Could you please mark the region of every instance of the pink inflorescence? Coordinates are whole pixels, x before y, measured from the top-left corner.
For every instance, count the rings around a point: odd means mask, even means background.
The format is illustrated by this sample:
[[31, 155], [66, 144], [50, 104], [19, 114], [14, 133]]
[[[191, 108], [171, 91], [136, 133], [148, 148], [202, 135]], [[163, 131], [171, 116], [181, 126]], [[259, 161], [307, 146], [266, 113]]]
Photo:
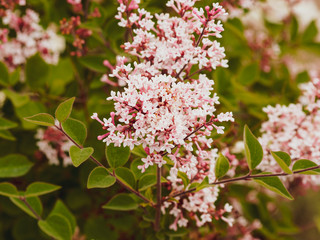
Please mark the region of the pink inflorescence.
[[[268, 115], [268, 120], [262, 124], [262, 137], [259, 139], [263, 147], [266, 158], [262, 163], [263, 170], [268, 170], [281, 171], [275, 160], [270, 156], [269, 151], [283, 151], [289, 153], [294, 163], [297, 159], [308, 159], [320, 164], [320, 112], [320, 81], [319, 74], [314, 72], [310, 74], [312, 78], [310, 82], [299, 85], [302, 92], [302, 94], [297, 104], [290, 104], [289, 106], [279, 105], [279, 104], [274, 107], [269, 106], [263, 109]], [[317, 176], [303, 176], [303, 182], [306, 183], [318, 185], [320, 184], [320, 178]]]
[[39, 128], [36, 133], [35, 137], [38, 141], [37, 140], [37, 145], [40, 151], [45, 155], [48, 160], [50, 165], [59, 165], [61, 160], [64, 167], [65, 167], [72, 164], [71, 158], [69, 157], [69, 153], [68, 153], [70, 148], [73, 144], [67, 137], [54, 127], [48, 127], [46, 130]]
[[[138, 61], [128, 64], [129, 59], [118, 57], [116, 66], [112, 66], [107, 60], [103, 63], [111, 70], [111, 74], [103, 76], [102, 81], [115, 86], [125, 86], [123, 91], [111, 92], [111, 96], [106, 99], [114, 101], [115, 112], [110, 113], [110, 118], [101, 120], [96, 113], [91, 117], [101, 123], [106, 133], [97, 138], [109, 144], [128, 146], [132, 149], [136, 146], [142, 145], [148, 156], [141, 159], [143, 164], [137, 167], [143, 172], [150, 166], [155, 165], [160, 167], [167, 163], [163, 156], [167, 153], [174, 165], [170, 171], [168, 188], [174, 193], [184, 188], [182, 182], [178, 175], [178, 171], [185, 173], [192, 182], [201, 182], [206, 176], [212, 184], [216, 179], [214, 175], [214, 168], [217, 155], [217, 149], [212, 149], [213, 140], [209, 136], [214, 132], [218, 134], [224, 134], [224, 127], [217, 123], [234, 121], [233, 117], [231, 112], [216, 114], [216, 105], [219, 104], [218, 97], [213, 91], [214, 81], [209, 79], [205, 74], [198, 74], [203, 70], [211, 71], [219, 66], [227, 67], [224, 50], [216, 39], [221, 37], [223, 26], [218, 18], [226, 14], [223, 8], [218, 4], [199, 9], [194, 7], [196, 0], [169, 0], [167, 6], [172, 7], [179, 16], [173, 17], [168, 14], [158, 14], [152, 15], [144, 9], [139, 8], [139, 0], [118, 0], [120, 4], [116, 17], [119, 21], [119, 25], [132, 31], [132, 41], [124, 43], [123, 49]], [[162, 211], [167, 210], [175, 219], [170, 228], [175, 230], [179, 227], [186, 226], [188, 221], [185, 217], [184, 212], [190, 212], [188, 216], [196, 221], [198, 226], [212, 221], [212, 216], [226, 221], [232, 225], [232, 220], [222, 215], [231, 211], [230, 206], [225, 209], [216, 210], [214, 203], [219, 193], [219, 188], [215, 187], [190, 194], [179, 203], [165, 202]], [[116, 82], [111, 81], [108, 77], [115, 78]]]
[[[9, 9], [8, 9], [3, 12], [2, 22], [6, 28], [0, 29], [0, 60], [6, 63], [10, 70], [12, 70], [25, 63], [27, 59], [37, 53], [39, 53], [47, 63], [54, 64], [58, 62], [60, 53], [64, 50], [65, 46], [64, 39], [56, 34], [54, 30], [49, 28], [45, 30], [40, 26], [39, 21], [40, 23], [39, 15], [31, 9], [27, 9], [25, 15], [21, 16]], [[9, 37], [10, 31], [14, 32], [15, 37]]]

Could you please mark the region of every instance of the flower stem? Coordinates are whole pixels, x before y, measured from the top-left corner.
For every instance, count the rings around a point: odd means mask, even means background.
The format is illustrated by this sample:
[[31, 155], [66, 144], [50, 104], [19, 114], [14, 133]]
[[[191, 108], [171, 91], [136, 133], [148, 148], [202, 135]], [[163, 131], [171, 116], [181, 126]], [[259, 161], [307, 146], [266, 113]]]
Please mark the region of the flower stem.
[[161, 167], [158, 166], [157, 169], [157, 182], [156, 186], [157, 190], [157, 201], [156, 210], [155, 223], [154, 227], [155, 231], [159, 231], [160, 230], [160, 226], [161, 210], [162, 197], [161, 180]]
[[27, 201], [25, 197], [22, 196], [18, 198], [26, 205], [26, 206], [33, 214], [37, 219], [38, 221], [42, 220], [42, 218], [32, 207]]
[[[151, 204], [151, 206], [154, 206], [154, 204], [148, 199], [141, 194], [136, 190], [132, 188], [127, 185], [121, 180], [117, 177], [115, 173], [110, 172], [106, 167], [91, 155], [89, 158], [96, 164], [99, 166], [104, 168], [107, 169], [107, 170], [111, 176], [115, 177], [116, 181], [123, 187], [134, 194], [140, 198], [145, 202]], [[83, 146], [82, 146], [77, 143], [63, 130], [61, 126], [56, 126], [55, 124], [55, 127], [67, 137], [72, 143], [78, 147], [78, 148], [83, 149]]]
[[[304, 169], [295, 171], [294, 170], [292, 174], [284, 173], [285, 172], [279, 173], [263, 174], [251, 175], [251, 172], [250, 172], [246, 175], [239, 177], [226, 179], [212, 183], [211, 186], [223, 184], [240, 181], [245, 180], [250, 180], [258, 178], [270, 177], [285, 176], [291, 175], [294, 174], [298, 174], [304, 172], [313, 170], [320, 169], [320, 165], [315, 166]], [[173, 198], [177, 197], [182, 196], [195, 191], [196, 189], [197, 188], [192, 188], [186, 191], [176, 192], [171, 195], [170, 195], [163, 200], [163, 201], [167, 201], [169, 198]]]

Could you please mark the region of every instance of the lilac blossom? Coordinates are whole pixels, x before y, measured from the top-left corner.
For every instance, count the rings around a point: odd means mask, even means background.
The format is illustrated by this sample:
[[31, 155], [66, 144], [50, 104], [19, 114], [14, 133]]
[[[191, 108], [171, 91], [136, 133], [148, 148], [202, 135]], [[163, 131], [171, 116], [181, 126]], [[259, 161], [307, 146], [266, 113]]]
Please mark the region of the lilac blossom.
[[[298, 103], [287, 106], [277, 104], [275, 107], [269, 106], [263, 109], [268, 115], [268, 120], [262, 124], [262, 135], [259, 140], [263, 147], [265, 155], [264, 161], [262, 161], [261, 168], [266, 171], [281, 171], [275, 160], [270, 155], [269, 151], [282, 151], [286, 152], [291, 156], [293, 163], [297, 160], [302, 159], [309, 159], [320, 165], [319, 159], [320, 155], [320, 110], [320, 79], [318, 73], [313, 72], [311, 75], [311, 81], [300, 85], [302, 95], [299, 99]], [[320, 184], [320, 178], [315, 175], [310, 176], [303, 176], [302, 181], [307, 184]]]
[[[64, 39], [56, 34], [53, 28], [48, 28], [45, 31], [39, 23], [40, 22], [39, 15], [31, 9], [27, 9], [25, 16], [20, 16], [15, 12], [7, 8], [1, 22], [7, 27], [0, 30], [0, 60], [6, 63], [10, 70], [13, 70], [17, 67], [26, 63], [27, 59], [37, 53], [39, 53], [46, 62], [50, 64], [57, 64], [59, 59], [60, 53], [65, 49], [65, 43]], [[8, 37], [10, 31], [15, 32], [15, 37]]]
[[[213, 141], [210, 134], [223, 134], [225, 126], [221, 125], [222, 122], [233, 122], [234, 118], [231, 112], [216, 114], [216, 107], [219, 103], [219, 98], [213, 91], [214, 81], [199, 72], [206, 70], [211, 71], [219, 67], [227, 67], [224, 50], [218, 41], [224, 28], [219, 18], [226, 15], [225, 11], [219, 4], [215, 3], [202, 9], [194, 7], [196, 0], [171, 0], [167, 2], [167, 6], [172, 8], [178, 16], [171, 16], [166, 13], [152, 15], [144, 9], [139, 8], [139, 0], [118, 0], [120, 4], [116, 17], [119, 21], [119, 26], [128, 28], [132, 36], [131, 41], [124, 43], [123, 48], [132, 58], [138, 60], [128, 64], [129, 59], [118, 57], [116, 65], [112, 66], [108, 60], [103, 63], [113, 72], [103, 76], [102, 81], [115, 86], [125, 86], [123, 91], [111, 92], [111, 96], [106, 100], [113, 100], [115, 111], [110, 113], [110, 118], [99, 119], [97, 112], [93, 114], [92, 118], [99, 121], [106, 133], [97, 137], [108, 145], [112, 143], [116, 146], [128, 146], [132, 149], [136, 146], [142, 145], [148, 156], [141, 159], [143, 164], [137, 167], [143, 172], [150, 166], [155, 165], [160, 168], [164, 165], [170, 166], [163, 156], [167, 154], [173, 164], [167, 177], [169, 181], [168, 186], [172, 193], [181, 191], [184, 187], [181, 179], [177, 176], [179, 171], [185, 173], [191, 182], [202, 182], [207, 176], [210, 184], [215, 181], [214, 168], [218, 150], [212, 147]], [[228, 205], [222, 209], [216, 209], [215, 202], [219, 195], [219, 186], [204, 189], [181, 198], [177, 197], [178, 202], [163, 202], [162, 211], [167, 212], [175, 218], [170, 228], [176, 231], [178, 227], [186, 227], [190, 218], [196, 221], [197, 226], [201, 226], [215, 218], [223, 220], [232, 225], [233, 219], [227, 215], [231, 212], [232, 207]]]

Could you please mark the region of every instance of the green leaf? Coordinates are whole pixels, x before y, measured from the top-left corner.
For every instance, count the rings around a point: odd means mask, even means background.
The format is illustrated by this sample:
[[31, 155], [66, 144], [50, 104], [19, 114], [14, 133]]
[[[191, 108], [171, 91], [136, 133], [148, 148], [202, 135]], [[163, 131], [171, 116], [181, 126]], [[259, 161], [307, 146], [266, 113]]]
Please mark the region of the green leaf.
[[244, 130], [244, 136], [245, 154], [250, 171], [251, 170], [255, 169], [260, 163], [262, 161], [263, 155], [263, 150], [259, 142], [249, 129], [247, 125], [245, 125]]
[[302, 36], [302, 41], [307, 43], [313, 41], [316, 36], [317, 36], [318, 32], [317, 26], [315, 20], [313, 20], [308, 26], [305, 30]]
[[19, 81], [20, 77], [20, 68], [16, 68], [10, 75], [9, 81], [11, 86], [13, 86]]
[[182, 181], [185, 188], [189, 185], [189, 181], [190, 182], [188, 177], [186, 173], [179, 171], [178, 172], [178, 176]]
[[139, 205], [135, 202], [135, 201], [129, 194], [122, 193], [113, 197], [107, 204], [103, 205], [104, 210], [105, 209], [108, 209], [122, 211], [126, 211], [133, 210], [137, 209]]
[[172, 230], [168, 230], [164, 232], [164, 233], [170, 237], [170, 239], [181, 238], [186, 235], [191, 231], [185, 228], [178, 228], [177, 231]]
[[103, 56], [98, 56], [94, 55], [96, 56], [86, 56], [79, 58], [78, 59], [80, 63], [81, 64], [85, 67], [91, 70], [101, 73], [105, 73], [107, 69], [103, 64], [103, 61], [107, 58]]
[[28, 172], [32, 166], [33, 165], [25, 156], [18, 154], [11, 154], [4, 157], [0, 158], [0, 178], [14, 177], [18, 177], [22, 176]]
[[75, 101], [75, 97], [73, 97], [61, 103], [57, 108], [55, 112], [55, 116], [57, 120], [61, 123], [66, 121], [69, 117], [71, 113], [74, 101]]
[[26, 81], [32, 89], [39, 89], [43, 87], [45, 85], [46, 81], [49, 71], [49, 67], [39, 55], [38, 54], [28, 59], [25, 67]]
[[[307, 168], [316, 167], [317, 165], [316, 163], [306, 159], [300, 159], [302, 160], [297, 160], [294, 164], [292, 168], [292, 171], [296, 172]], [[312, 170], [306, 171], [300, 173], [300, 174], [311, 175], [315, 175], [320, 174], [320, 169], [316, 169]]]
[[48, 81], [48, 86], [50, 86], [50, 90], [49, 88], [50, 94], [56, 95], [61, 95], [65, 92], [66, 88], [66, 84], [67, 86], [73, 79], [74, 81], [74, 74], [75, 70], [70, 58], [68, 57], [64, 58], [60, 56], [59, 61], [57, 65], [50, 65], [50, 74], [49, 72], [47, 83]]
[[[154, 174], [144, 174], [139, 181], [139, 191], [143, 191], [155, 185], [156, 185], [157, 181], [156, 175]], [[167, 182], [167, 180], [163, 177], [161, 177], [161, 183]]]
[[225, 156], [220, 153], [219, 154], [219, 155], [216, 162], [215, 169], [215, 177], [218, 179], [222, 177], [228, 172], [230, 165], [229, 161], [228, 160]]
[[[36, 213], [40, 216], [41, 216], [43, 209], [43, 207], [41, 201], [38, 197], [29, 197], [25, 199], [28, 203]], [[37, 219], [37, 217], [26, 205], [23, 201], [18, 198], [10, 197], [10, 200], [18, 207], [33, 218]]]
[[51, 215], [60, 215], [65, 217], [68, 221], [71, 227], [72, 233], [74, 233], [76, 226], [76, 220], [72, 213], [70, 211], [64, 204], [61, 200], [57, 200], [57, 201], [53, 209], [50, 214]]
[[271, 154], [273, 157], [277, 162], [285, 173], [292, 174], [292, 172], [289, 167], [291, 163], [291, 158], [287, 153], [279, 151], [277, 152], [272, 152], [271, 150]]
[[[254, 178], [254, 181], [265, 187], [274, 192], [290, 200], [293, 200], [293, 198], [289, 192], [287, 190], [279, 178], [280, 177], [272, 176], [270, 177], [268, 177]], [[267, 173], [260, 173], [263, 174], [269, 174]]]
[[27, 187], [25, 194], [25, 197], [29, 197], [38, 196], [50, 193], [54, 191], [56, 191], [62, 187], [56, 185], [43, 182], [35, 182], [31, 184]]
[[0, 182], [0, 195], [10, 197], [18, 197], [20, 196], [18, 191], [14, 185], [10, 183], [6, 182], [2, 182], [1, 184]]
[[297, 19], [294, 15], [292, 15], [290, 27], [290, 31], [291, 41], [294, 41], [297, 37], [298, 35], [299, 23]]
[[[205, 188], [210, 187], [208, 176], [206, 176], [200, 184], [196, 186], [196, 191], [199, 191]], [[190, 187], [189, 189], [191, 189]]]
[[82, 122], [72, 118], [68, 118], [66, 121], [61, 124], [63, 129], [65, 133], [67, 133], [69, 137], [73, 139], [77, 144], [82, 145], [84, 142], [87, 136], [87, 131], [86, 127]]
[[142, 146], [140, 144], [139, 146], [135, 146], [131, 151], [131, 153], [139, 157], [143, 158], [147, 157], [147, 155]]
[[3, 62], [0, 62], [0, 84], [4, 86], [8, 86], [9, 84], [9, 74], [8, 70], [6, 66]]
[[5, 130], [9, 129], [14, 128], [17, 126], [17, 123], [11, 121], [4, 118], [0, 117], [0, 130]]
[[16, 139], [11, 133], [10, 131], [6, 130], [0, 130], [0, 138], [7, 139], [5, 140], [15, 141]]
[[15, 107], [20, 107], [26, 104], [30, 101], [29, 97], [26, 95], [20, 94], [22, 93], [17, 93], [13, 91], [8, 89], [4, 89], [3, 91], [6, 95], [11, 101]]
[[131, 170], [127, 168], [123, 167], [118, 167], [120, 168], [115, 169], [115, 173], [118, 178], [122, 180], [128, 186], [134, 189], [135, 189], [136, 181], [135, 177]]
[[197, 182], [194, 182], [190, 184], [188, 188], [188, 190], [195, 188], [196, 188], [201, 184]]
[[249, 65], [248, 65], [241, 70], [238, 80], [242, 85], [249, 85], [255, 82], [256, 79], [258, 79], [259, 71], [260, 68], [259, 67], [258, 63], [253, 63]]
[[[24, 118], [46, 111], [46, 109], [44, 105], [40, 102], [30, 101], [24, 105], [20, 107], [17, 107], [15, 108], [16, 114], [21, 120], [24, 120]], [[33, 129], [37, 127], [34, 123], [31, 123], [27, 121], [22, 121], [22, 127], [25, 129]]]
[[155, 185], [156, 185], [157, 181], [156, 176], [153, 174], [147, 174], [143, 176], [142, 176], [140, 180], [139, 181], [139, 191], [143, 191]]
[[40, 113], [29, 117], [23, 118], [27, 121], [38, 125], [45, 126], [54, 126], [55, 124], [54, 118], [49, 114], [45, 113]]
[[52, 215], [50, 215], [46, 220], [42, 220], [38, 221], [38, 226], [39, 224], [40, 229], [48, 235], [58, 240], [71, 240], [72, 236], [72, 232], [71, 227], [68, 221], [64, 216], [56, 214]]
[[75, 167], [77, 167], [85, 161], [93, 154], [94, 150], [92, 147], [89, 147], [81, 149], [74, 145], [70, 147], [69, 154], [71, 158], [72, 162]]
[[130, 152], [130, 148], [128, 147], [115, 147], [113, 143], [110, 143], [106, 148], [106, 155], [108, 163], [110, 167], [115, 168], [123, 166], [129, 160]]
[[130, 167], [131, 171], [134, 173], [136, 179], [139, 180], [143, 175], [152, 173], [155, 174], [156, 172], [156, 165], [149, 166], [143, 174], [140, 169], [137, 168], [139, 167], [137, 166], [145, 164], [141, 161], [140, 157], [139, 159], [135, 159], [135, 160], [131, 162]]
[[88, 189], [95, 188], [106, 188], [111, 186], [116, 182], [116, 178], [110, 175], [108, 171], [103, 167], [96, 167], [96, 168], [92, 170], [88, 178], [87, 187]]

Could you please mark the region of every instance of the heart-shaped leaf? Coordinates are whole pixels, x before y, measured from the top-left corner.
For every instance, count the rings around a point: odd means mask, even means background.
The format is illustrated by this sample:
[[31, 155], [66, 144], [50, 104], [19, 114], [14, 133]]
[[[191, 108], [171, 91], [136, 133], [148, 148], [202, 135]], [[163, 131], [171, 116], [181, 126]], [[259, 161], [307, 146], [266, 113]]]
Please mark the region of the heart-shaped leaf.
[[134, 175], [130, 169], [124, 167], [120, 167], [120, 168], [115, 169], [115, 173], [118, 178], [121, 179], [124, 184], [134, 189], [136, 184], [136, 180]]
[[137, 209], [139, 205], [135, 201], [129, 194], [122, 193], [115, 196], [106, 204], [104, 205], [103, 206], [104, 209], [108, 209], [122, 211], [126, 211], [133, 210]]
[[109, 167], [115, 168], [123, 166], [128, 160], [130, 155], [130, 148], [128, 147], [115, 147], [114, 144], [109, 144], [106, 148], [106, 155], [108, 163], [111, 166]]
[[96, 168], [92, 170], [88, 178], [87, 187], [88, 188], [106, 188], [111, 186], [116, 182], [116, 178], [110, 175], [108, 171], [103, 167], [96, 167]]
[[50, 213], [50, 215], [60, 215], [66, 218], [68, 221], [71, 227], [72, 233], [74, 233], [76, 226], [76, 220], [72, 213], [70, 211], [61, 200], [57, 200], [57, 201], [53, 209]]
[[66, 121], [61, 124], [64, 131], [64, 132], [78, 144], [81, 145], [83, 144], [85, 140], [87, 135], [87, 131], [86, 127], [82, 122], [75, 119], [69, 118]]
[[92, 147], [89, 147], [81, 149], [74, 145], [70, 147], [69, 154], [71, 158], [72, 162], [75, 167], [77, 167], [83, 163], [85, 161], [93, 154], [94, 150]]
[[64, 216], [56, 214], [52, 215], [51, 215], [45, 220], [40, 220], [38, 223], [40, 229], [48, 235], [58, 240], [71, 240], [72, 236], [72, 232], [71, 227], [68, 221]]

